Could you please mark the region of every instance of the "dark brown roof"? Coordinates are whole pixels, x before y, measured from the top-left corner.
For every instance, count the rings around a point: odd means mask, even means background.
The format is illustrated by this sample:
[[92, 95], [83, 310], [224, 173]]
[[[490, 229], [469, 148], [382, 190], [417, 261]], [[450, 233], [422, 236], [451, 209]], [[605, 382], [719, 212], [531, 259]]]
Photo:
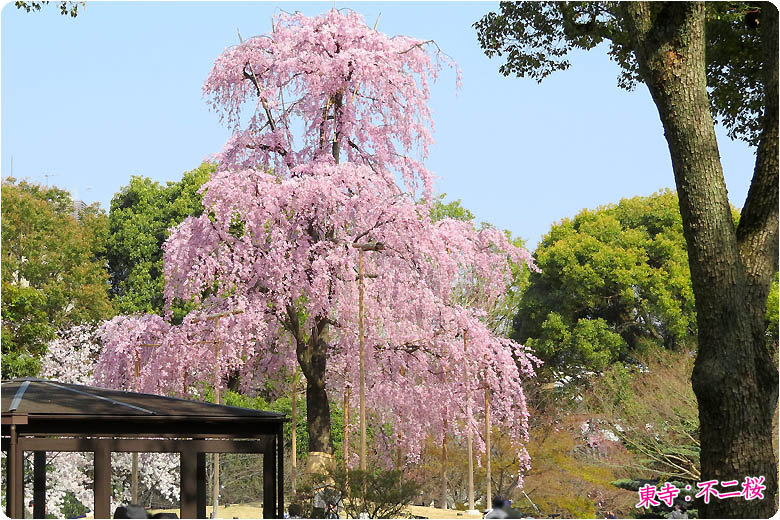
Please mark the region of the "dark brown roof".
[[[32, 378], [25, 378], [2, 382], [2, 413], [14, 412], [30, 414], [52, 415], [71, 414], [77, 415], [178, 416], [219, 417], [243, 417], [266, 418], [273, 420], [280, 420], [285, 416], [279, 413], [221, 405], [198, 401], [148, 394], [120, 391]], [[17, 396], [21, 397], [18, 402], [14, 402]]]
[[3, 419], [13, 415], [27, 416], [27, 425], [18, 427], [27, 431], [48, 429], [49, 433], [83, 431], [125, 431], [129, 433], [178, 433], [182, 432], [201, 433], [262, 433], [288, 420], [284, 414], [156, 395], [120, 391], [32, 378], [2, 381], [0, 393]]

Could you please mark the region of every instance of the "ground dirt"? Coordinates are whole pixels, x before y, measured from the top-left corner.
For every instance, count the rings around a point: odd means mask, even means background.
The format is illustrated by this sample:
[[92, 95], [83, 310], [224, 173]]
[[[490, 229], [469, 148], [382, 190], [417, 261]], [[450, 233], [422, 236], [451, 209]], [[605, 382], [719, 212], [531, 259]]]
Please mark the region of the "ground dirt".
[[[408, 506], [407, 512], [416, 517], [421, 517], [438, 520], [443, 519], [476, 519], [481, 518], [481, 515], [468, 514], [462, 511], [438, 509], [440, 508], [417, 506]], [[247, 519], [262, 518], [262, 504], [258, 502], [243, 504], [232, 504], [228, 506], [221, 505], [218, 510], [219, 518], [230, 519], [236, 518], [243, 519]], [[159, 512], [171, 512], [179, 514], [179, 509], [165, 509], [163, 510], [149, 510], [150, 515]], [[207, 517], [211, 514], [212, 507], [207, 505]]]

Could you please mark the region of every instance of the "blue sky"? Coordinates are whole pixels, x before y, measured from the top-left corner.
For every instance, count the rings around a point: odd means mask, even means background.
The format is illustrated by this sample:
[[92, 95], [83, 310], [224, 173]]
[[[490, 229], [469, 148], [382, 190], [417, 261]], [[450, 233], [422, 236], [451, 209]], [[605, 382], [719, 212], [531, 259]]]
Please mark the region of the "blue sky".
[[[222, 146], [229, 134], [202, 99], [201, 85], [221, 50], [238, 42], [237, 28], [244, 38], [269, 31], [271, 17], [278, 8], [315, 15], [333, 7], [333, 2], [312, 3], [296, 2], [144, 2], [140, 3], [90, 2], [76, 19], [61, 16], [52, 4], [37, 13], [24, 13], [9, 3], [3, 8], [0, 26], [1, 149], [0, 170], [15, 177], [54, 184], [69, 189], [77, 198], [109, 207], [112, 196], [136, 174], [163, 182], [176, 180]], [[617, 88], [618, 67], [607, 58], [603, 48], [571, 55], [572, 69], [554, 74], [539, 85], [534, 80], [500, 76], [500, 58], [489, 60], [480, 50], [472, 24], [498, 4], [493, 2], [371, 3], [337, 2], [335, 6], [355, 9], [372, 26], [381, 12], [378, 29], [388, 34], [402, 34], [434, 40], [457, 61], [463, 72], [462, 90], [455, 92], [455, 73], [444, 70], [430, 97], [437, 132], [427, 165], [438, 177], [437, 192], [459, 200], [478, 217], [526, 239], [532, 249], [554, 222], [585, 209], [674, 186], [668, 150], [656, 110], [644, 85], [629, 93]], [[721, 129], [719, 143], [732, 205], [742, 207], [753, 171], [753, 149], [727, 138]]]

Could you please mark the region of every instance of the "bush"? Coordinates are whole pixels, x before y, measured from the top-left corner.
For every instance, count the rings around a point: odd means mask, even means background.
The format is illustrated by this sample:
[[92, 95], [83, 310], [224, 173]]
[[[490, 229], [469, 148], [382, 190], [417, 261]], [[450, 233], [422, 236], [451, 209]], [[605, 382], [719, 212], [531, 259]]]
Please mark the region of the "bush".
[[313, 488], [326, 502], [340, 506], [347, 517], [358, 518], [361, 513], [367, 514], [368, 518], [398, 518], [402, 512], [419, 494], [420, 486], [416, 481], [405, 478], [401, 471], [376, 469], [368, 471], [354, 470], [347, 471], [341, 466], [334, 466], [329, 469], [327, 474], [316, 476]]

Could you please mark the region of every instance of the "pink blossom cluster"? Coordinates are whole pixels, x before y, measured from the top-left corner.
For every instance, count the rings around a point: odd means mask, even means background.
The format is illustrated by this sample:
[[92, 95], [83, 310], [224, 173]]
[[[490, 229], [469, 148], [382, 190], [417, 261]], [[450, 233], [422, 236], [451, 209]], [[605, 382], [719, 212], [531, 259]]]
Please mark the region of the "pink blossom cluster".
[[[197, 342], [220, 340], [219, 381], [231, 370], [276, 376], [292, 372], [297, 356], [284, 334], [291, 307], [302, 317], [304, 331], [325, 317], [330, 324], [328, 389], [333, 398], [358, 382], [358, 251], [351, 245], [356, 242], [382, 242], [384, 250], [365, 253], [366, 290], [368, 397], [380, 421], [399, 424], [397, 441], [415, 458], [422, 437], [433, 431], [443, 431], [445, 418], [452, 429], [480, 429], [475, 419], [482, 411], [481, 387], [490, 386], [494, 421], [512, 430], [520, 443], [526, 438], [526, 411], [521, 381], [533, 374], [533, 358], [520, 344], [495, 336], [480, 319], [479, 309], [463, 307], [453, 300], [455, 289], [470, 284], [489, 301], [499, 298], [510, 278], [509, 260], [532, 265], [527, 251], [514, 247], [502, 233], [490, 228], [476, 231], [472, 223], [448, 220], [432, 222], [425, 205], [417, 203], [394, 184], [378, 181], [367, 166], [323, 161], [298, 167], [288, 179], [257, 170], [220, 171], [206, 184], [203, 201], [207, 214], [187, 220], [174, 230], [165, 246], [166, 298], [194, 299], [211, 312], [240, 309], [242, 313], [223, 317], [216, 323], [203, 319], [204, 312], [191, 313], [179, 327], [159, 327], [159, 317], [127, 318], [122, 335], [140, 337], [135, 325], [146, 319], [162, 346], [145, 351], [140, 387], [148, 391], [177, 391], [182, 375], [213, 381], [213, 344]], [[113, 340], [122, 344], [112, 354], [127, 359], [129, 343], [117, 333]], [[463, 403], [468, 391], [474, 396], [470, 415]], [[119, 372], [126, 374], [131, 364], [128, 358]]]
[[[156, 316], [117, 317], [103, 328], [105, 349], [98, 368], [98, 379], [108, 386], [129, 388], [131, 383], [148, 392], [182, 394], [193, 381], [214, 381], [222, 385], [227, 374], [239, 371], [247, 381], [282, 379], [298, 366], [296, 347], [313, 328], [321, 328], [327, 343], [326, 389], [331, 400], [340, 399], [347, 387], [357, 388], [359, 359], [358, 316], [358, 243], [382, 243], [382, 250], [364, 252], [365, 280], [367, 397], [372, 420], [393, 426], [393, 442], [405, 450], [409, 462], [416, 459], [425, 436], [473, 430], [478, 450], [484, 450], [479, 418], [484, 412], [484, 387], [490, 389], [492, 421], [512, 432], [522, 459], [527, 463], [527, 410], [521, 381], [532, 376], [536, 359], [525, 347], [494, 334], [484, 323], [485, 309], [503, 297], [512, 276], [509, 262], [535, 268], [527, 250], [513, 246], [500, 231], [450, 219], [434, 222], [429, 215], [434, 176], [422, 166], [431, 140], [428, 83], [439, 70], [441, 54], [428, 54], [428, 42], [406, 37], [390, 38], [366, 26], [358, 14], [334, 9], [317, 18], [283, 14], [275, 20], [273, 33], [248, 40], [219, 56], [203, 90], [235, 133], [217, 157], [221, 167], [202, 188], [204, 213], [177, 226], [164, 246], [165, 301], [194, 301], [198, 308], [175, 327]], [[141, 356], [142, 367], [138, 379], [131, 379], [135, 355]], [[241, 119], [249, 104], [252, 114], [242, 127]], [[157, 344], [137, 354], [140, 343]], [[357, 406], [358, 392], [352, 391], [352, 406]]]
[[[57, 338], [48, 344], [48, 353], [42, 358], [40, 377], [66, 383], [89, 385], [93, 384], [96, 364], [102, 349], [98, 327], [91, 324], [84, 324], [59, 332]], [[77, 500], [90, 509], [94, 508], [94, 495], [90, 475], [94, 466], [92, 453], [70, 452], [52, 452], [47, 454], [47, 513], [63, 518], [62, 510], [66, 493], [71, 492]], [[177, 454], [166, 454], [144, 453], [139, 458], [139, 483], [148, 489], [155, 489], [170, 500], [177, 501], [179, 496], [179, 462]], [[112, 509], [122, 503], [129, 503], [130, 497], [131, 453], [113, 453], [112, 458]], [[25, 496], [25, 504], [32, 500], [32, 488], [28, 486], [25, 491], [29, 496]], [[151, 339], [144, 334], [139, 334], [133, 341]]]
[[[216, 61], [203, 87], [203, 91], [212, 107], [219, 111], [221, 119], [234, 130], [233, 136], [216, 159], [220, 164], [251, 168], [260, 165], [271, 165], [278, 173], [287, 173], [296, 166], [331, 153], [335, 142], [347, 161], [371, 165], [378, 174], [387, 175], [391, 169], [399, 172], [407, 188], [413, 191], [421, 180], [428, 197], [432, 192], [432, 180], [422, 163], [432, 142], [431, 129], [433, 124], [428, 106], [429, 80], [435, 79], [443, 63], [454, 67], [453, 62], [430, 42], [404, 36], [389, 37], [367, 26], [360, 15], [351, 11], [333, 9], [321, 16], [312, 19], [303, 15], [282, 13], [274, 19], [272, 33], [251, 38], [226, 50]], [[416, 159], [408, 154], [417, 151]]]

